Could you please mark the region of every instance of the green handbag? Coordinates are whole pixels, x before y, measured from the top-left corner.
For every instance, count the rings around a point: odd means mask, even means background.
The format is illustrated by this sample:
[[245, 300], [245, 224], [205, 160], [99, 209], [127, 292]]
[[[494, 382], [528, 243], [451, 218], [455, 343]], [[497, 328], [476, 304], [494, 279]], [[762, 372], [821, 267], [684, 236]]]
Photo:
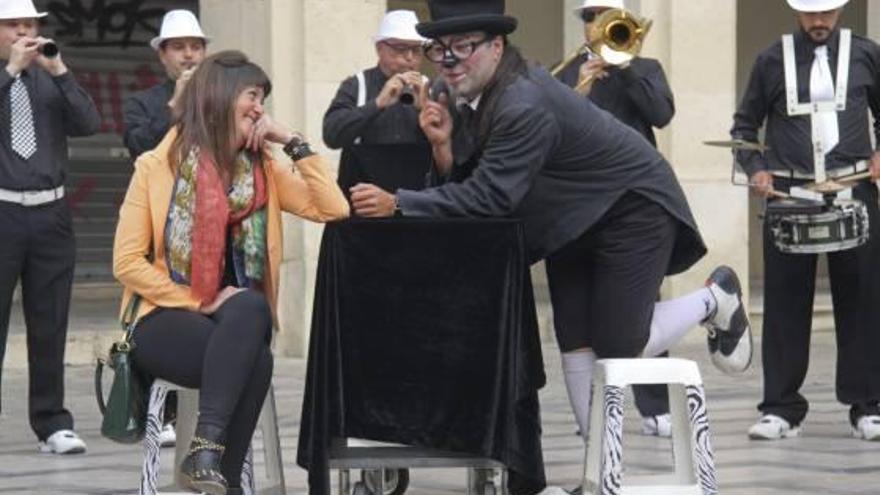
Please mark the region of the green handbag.
[[[95, 387], [98, 406], [103, 415], [101, 426], [101, 434], [110, 440], [127, 444], [139, 442], [144, 435], [151, 382], [135, 369], [130, 355], [135, 346], [132, 337], [140, 296], [134, 294], [121, 322], [124, 332], [123, 340], [113, 343], [110, 349], [108, 362], [98, 359], [95, 374]], [[109, 395], [105, 404], [102, 388], [102, 375], [105, 364], [114, 370], [114, 377]]]

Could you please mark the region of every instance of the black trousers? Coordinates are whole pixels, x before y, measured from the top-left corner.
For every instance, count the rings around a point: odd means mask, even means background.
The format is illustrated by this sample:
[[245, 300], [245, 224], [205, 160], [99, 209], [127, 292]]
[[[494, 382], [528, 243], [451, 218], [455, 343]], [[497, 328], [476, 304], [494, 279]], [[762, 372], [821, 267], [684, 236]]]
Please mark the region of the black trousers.
[[656, 297], [669, 265], [678, 227], [678, 221], [659, 205], [639, 194], [630, 192], [615, 203], [600, 221], [579, 237], [545, 259], [557, 340], [562, 353], [586, 347], [592, 348], [600, 358], [633, 357], [639, 356], [648, 341]]
[[132, 354], [138, 371], [187, 387], [200, 389], [198, 423], [220, 427], [226, 432], [225, 449], [222, 459], [221, 471], [231, 487], [239, 487], [242, 466], [272, 377], [273, 360], [270, 348], [272, 320], [270, 308], [264, 296], [255, 291], [245, 290], [231, 297], [211, 316], [180, 309], [157, 309], [141, 319], [134, 333], [136, 347]]
[[[857, 248], [827, 254], [837, 343], [836, 393], [839, 402], [850, 405], [850, 419], [853, 424], [864, 414], [878, 414], [877, 402], [880, 397], [880, 316], [880, 228], [877, 187], [873, 183], [861, 182], [853, 190], [853, 197], [864, 202], [869, 213], [869, 242]], [[799, 425], [807, 414], [808, 402], [799, 391], [804, 381], [808, 367], [817, 255], [781, 253], [775, 246], [769, 226], [765, 221], [763, 237], [764, 265], [764, 320], [762, 346], [762, 360], [764, 372], [764, 398], [758, 408], [762, 413], [780, 416], [794, 425]], [[785, 191], [799, 182], [776, 179], [773, 187]]]
[[72, 415], [64, 406], [64, 358], [69, 308], [75, 260], [75, 241], [70, 210], [65, 200], [59, 200], [48, 204], [28, 207], [0, 201], [0, 305], [0, 369], [5, 353], [13, 293], [17, 282], [21, 281], [23, 307], [27, 330], [27, 347], [29, 367], [29, 388], [28, 405], [30, 424], [38, 439], [42, 441], [58, 430], [74, 428]]

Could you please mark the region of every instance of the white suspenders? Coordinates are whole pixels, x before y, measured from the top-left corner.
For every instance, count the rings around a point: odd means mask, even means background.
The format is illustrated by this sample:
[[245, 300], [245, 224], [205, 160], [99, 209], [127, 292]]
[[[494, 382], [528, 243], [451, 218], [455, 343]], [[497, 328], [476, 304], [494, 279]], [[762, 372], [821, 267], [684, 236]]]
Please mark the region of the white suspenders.
[[[366, 101], [366, 87], [365, 76], [364, 72], [357, 72], [356, 77], [358, 86], [357, 101], [357, 107], [365, 106]], [[357, 137], [354, 142], [356, 144], [360, 144], [362, 138]]]
[[800, 103], [798, 99], [797, 79], [796, 74], [794, 44], [793, 38], [790, 34], [782, 36], [787, 108], [788, 116], [811, 115], [812, 144], [813, 152], [815, 181], [821, 182], [826, 180], [825, 154], [829, 151], [823, 149], [818, 127], [815, 116], [825, 112], [839, 112], [845, 110], [846, 104], [848, 76], [850, 61], [851, 33], [850, 29], [841, 29], [838, 51], [835, 98], [831, 101]]

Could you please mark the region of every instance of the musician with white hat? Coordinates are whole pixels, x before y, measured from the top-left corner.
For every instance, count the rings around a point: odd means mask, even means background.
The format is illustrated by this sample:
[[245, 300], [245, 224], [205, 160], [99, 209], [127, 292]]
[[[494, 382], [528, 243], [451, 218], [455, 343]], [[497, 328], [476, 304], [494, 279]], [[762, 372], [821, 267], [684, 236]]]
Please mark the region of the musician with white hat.
[[[388, 175], [385, 187], [409, 185], [404, 183], [415, 177], [422, 183], [427, 171], [430, 151], [427, 147], [427, 141], [418, 124], [418, 103], [416, 98], [425, 79], [419, 71], [422, 61], [422, 45], [425, 40], [416, 31], [415, 26], [419, 22], [415, 12], [408, 10], [394, 10], [386, 13], [377, 32], [372, 38], [378, 59], [376, 66], [353, 75], [342, 82], [323, 119], [323, 139], [330, 149], [342, 149], [339, 171], [339, 184], [348, 197], [348, 187], [364, 180], [376, 181], [376, 174]], [[410, 167], [410, 173], [406, 170], [388, 171], [390, 167]]]
[[[850, 406], [849, 417], [855, 437], [867, 440], [880, 440], [880, 367], [877, 358], [880, 347], [880, 221], [877, 188], [873, 181], [880, 177], [880, 152], [871, 142], [867, 113], [872, 112], [875, 138], [880, 142], [880, 45], [839, 27], [840, 14], [847, 0], [787, 0], [796, 14], [798, 29], [794, 34], [786, 35], [759, 54], [734, 119], [732, 137], [757, 144], [760, 127], [765, 126], [766, 151], [737, 150], [736, 159], [749, 176], [752, 187], [772, 204], [780, 191], [794, 195], [810, 195], [800, 186], [864, 172], [869, 175], [844, 192], [865, 205], [869, 227], [867, 243], [855, 248], [827, 253], [838, 347], [836, 390], [838, 400]], [[808, 367], [817, 254], [786, 253], [777, 248], [770, 223], [765, 221], [763, 239], [764, 265], [764, 320], [762, 346], [764, 397], [758, 408], [763, 416], [747, 432], [752, 439], [775, 440], [796, 436], [807, 413], [808, 401], [800, 392]]]
[[164, 15], [159, 34], [150, 41], [150, 46], [156, 51], [160, 61], [164, 67], [168, 78], [161, 83], [132, 95], [123, 102], [124, 133], [123, 140], [133, 160], [143, 152], [155, 148], [169, 130], [172, 110], [195, 68], [205, 57], [207, 43], [209, 39], [204, 33], [195, 15], [188, 10], [179, 9], [169, 11]]
[[[674, 98], [662, 66], [657, 59], [636, 56], [623, 66], [613, 65], [590, 51], [574, 57], [569, 63], [555, 72], [556, 77], [570, 87], [575, 88], [584, 80], [591, 81], [583, 85], [580, 90], [595, 104], [644, 136], [652, 145], [656, 146], [654, 128], [663, 128], [670, 122], [675, 113]], [[643, 418], [642, 434], [667, 437], [671, 436], [671, 421], [666, 385], [635, 385], [634, 390], [635, 405]], [[585, 0], [574, 12], [584, 24], [585, 41], [589, 42], [590, 33], [599, 15], [611, 9], [624, 9], [624, 0]]]
[[40, 452], [61, 454], [80, 453], [86, 450], [85, 442], [73, 431], [73, 416], [64, 406], [64, 356], [70, 298], [76, 252], [70, 208], [64, 197], [68, 163], [67, 137], [95, 134], [100, 127], [100, 116], [93, 101], [68, 69], [53, 42], [39, 35], [39, 19], [47, 15], [36, 10], [31, 0], [6, 0], [0, 3], [0, 60], [5, 70], [0, 70], [0, 231], [4, 237], [0, 245], [0, 368], [4, 354], [13, 292], [20, 279], [27, 333], [29, 372], [29, 408], [30, 424], [38, 439]]

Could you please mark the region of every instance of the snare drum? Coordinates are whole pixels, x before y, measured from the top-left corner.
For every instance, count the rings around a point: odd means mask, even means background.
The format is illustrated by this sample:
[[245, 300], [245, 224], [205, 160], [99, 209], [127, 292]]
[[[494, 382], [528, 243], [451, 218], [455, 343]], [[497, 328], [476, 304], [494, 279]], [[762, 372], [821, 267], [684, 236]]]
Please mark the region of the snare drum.
[[820, 202], [796, 199], [780, 199], [768, 203], [765, 218], [772, 234], [775, 246], [783, 253], [802, 254], [809, 254], [833, 252], [855, 248], [867, 242], [869, 234], [869, 221], [866, 207], [861, 201], [836, 199], [831, 205]]

